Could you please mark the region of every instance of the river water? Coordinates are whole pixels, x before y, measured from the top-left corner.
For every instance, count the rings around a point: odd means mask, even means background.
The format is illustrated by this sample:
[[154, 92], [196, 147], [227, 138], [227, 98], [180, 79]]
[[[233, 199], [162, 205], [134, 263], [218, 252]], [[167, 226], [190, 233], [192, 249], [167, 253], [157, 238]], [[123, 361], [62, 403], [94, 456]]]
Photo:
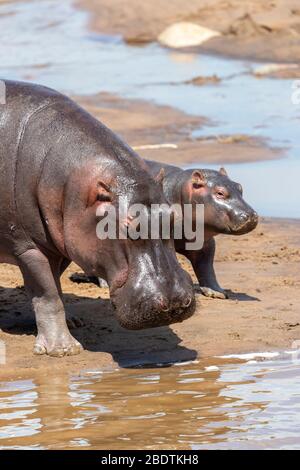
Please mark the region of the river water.
[[[114, 449], [143, 448], [147, 449], [258, 448], [300, 448], [300, 384], [299, 363], [295, 357], [287, 355], [283, 357], [241, 363], [233, 359], [216, 360], [213, 368], [202, 361], [165, 367], [86, 371], [77, 376], [35, 376], [25, 380], [0, 381], [0, 448], [63, 448]], [[300, 187], [299, 130], [300, 106], [292, 105], [292, 80], [257, 79], [250, 72], [258, 65], [252, 62], [195, 54], [181, 54], [164, 49], [155, 44], [139, 47], [127, 46], [121, 38], [89, 33], [87, 26], [88, 14], [73, 8], [71, 1], [47, 0], [0, 4], [0, 77], [38, 82], [70, 94], [92, 94], [102, 91], [111, 92], [129, 98], [140, 98], [176, 107], [188, 113], [209, 117], [211, 123], [194, 132], [199, 137], [224, 134], [241, 133], [266, 138], [271, 145], [286, 148], [286, 158], [253, 164], [228, 165], [230, 175], [243, 184], [249, 201], [262, 215], [300, 218]], [[196, 76], [217, 74], [223, 81], [218, 85], [198, 87], [181, 83]]]
[[288, 358], [266, 359], [262, 362], [252, 360], [241, 364], [232, 359], [218, 364], [206, 366], [204, 361], [185, 364], [176, 364], [171, 367], [104, 370], [100, 371], [86, 371], [78, 376], [40, 376], [27, 380], [0, 382], [0, 449], [155, 449], [300, 449], [300, 389], [299, 360]]

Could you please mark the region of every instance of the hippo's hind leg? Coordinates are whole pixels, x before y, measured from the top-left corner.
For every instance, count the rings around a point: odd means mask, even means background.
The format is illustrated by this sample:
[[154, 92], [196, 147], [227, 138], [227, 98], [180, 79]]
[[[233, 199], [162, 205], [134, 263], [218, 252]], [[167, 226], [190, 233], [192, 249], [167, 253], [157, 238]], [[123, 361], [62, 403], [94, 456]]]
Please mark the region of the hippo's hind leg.
[[61, 296], [60, 279], [60, 260], [56, 261], [50, 262], [46, 256], [37, 249], [30, 249], [18, 257], [19, 266], [23, 275], [25, 287], [31, 299], [36, 318], [38, 333], [34, 349], [34, 354], [45, 354], [58, 357], [80, 353], [82, 347], [79, 342], [72, 337], [67, 327], [64, 308]]
[[190, 252], [187, 256], [191, 262], [199, 283], [200, 289], [202, 294], [207, 297], [224, 299], [228, 297], [225, 290], [221, 288], [217, 280], [214, 268], [215, 244], [214, 237], [204, 242], [203, 248], [197, 252]]

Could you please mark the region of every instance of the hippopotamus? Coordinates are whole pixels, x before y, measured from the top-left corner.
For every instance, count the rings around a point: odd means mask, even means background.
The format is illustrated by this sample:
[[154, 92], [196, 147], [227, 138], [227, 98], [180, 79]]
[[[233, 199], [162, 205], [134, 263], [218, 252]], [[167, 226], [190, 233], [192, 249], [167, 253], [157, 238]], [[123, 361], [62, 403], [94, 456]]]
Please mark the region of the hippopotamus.
[[180, 266], [176, 258], [173, 239], [163, 240], [99, 239], [96, 233], [97, 209], [103, 205], [118, 205], [124, 197], [129, 204], [141, 202], [146, 206], [167, 203], [161, 184], [153, 178], [144, 161], [127, 145], [110, 130], [70, 99], [54, 90], [34, 84], [6, 81], [6, 104], [0, 106], [0, 158], [1, 162], [0, 185], [1, 212], [0, 225], [0, 261], [17, 265], [20, 269], [35, 312], [37, 331], [34, 353], [61, 356], [80, 353], [82, 346], [71, 335], [67, 327], [60, 283], [60, 277], [71, 261], [76, 262], [85, 273], [103, 278], [108, 282], [111, 300], [120, 324], [125, 328], [138, 329], [167, 325], [184, 320], [193, 314], [195, 305], [192, 282], [189, 276]]
[[[184, 170], [175, 166], [160, 163], [154, 161], [146, 160], [148, 166], [153, 177], [164, 172], [163, 187], [164, 193], [170, 204], [204, 204], [204, 243], [201, 250], [186, 250], [186, 238], [175, 239], [175, 250], [190, 260], [199, 283], [200, 292], [207, 297], [224, 299], [228, 297], [227, 292], [218, 284], [214, 268], [215, 244], [215, 236], [219, 234], [242, 235], [252, 231], [258, 224], [258, 215], [247, 203], [243, 198], [243, 187], [229, 178], [224, 167], [218, 171], [205, 169], [194, 169]], [[90, 278], [80, 275], [75, 275], [72, 279], [76, 282], [92, 282], [99, 285], [101, 281], [94, 277]]]
[[147, 164], [152, 174], [156, 175], [163, 169], [164, 173], [163, 184], [164, 193], [170, 204], [178, 203], [182, 204], [204, 204], [204, 243], [201, 250], [187, 250], [185, 246], [186, 239], [175, 240], [175, 250], [190, 260], [199, 283], [200, 291], [204, 296], [223, 299], [227, 297], [226, 291], [218, 284], [214, 268], [214, 259], [216, 246], [215, 236], [219, 234], [242, 235], [254, 230], [258, 222], [258, 213], [243, 199], [243, 188], [240, 184], [231, 180], [223, 167], [218, 171], [206, 169], [192, 169], [184, 170], [178, 167], [147, 160]]

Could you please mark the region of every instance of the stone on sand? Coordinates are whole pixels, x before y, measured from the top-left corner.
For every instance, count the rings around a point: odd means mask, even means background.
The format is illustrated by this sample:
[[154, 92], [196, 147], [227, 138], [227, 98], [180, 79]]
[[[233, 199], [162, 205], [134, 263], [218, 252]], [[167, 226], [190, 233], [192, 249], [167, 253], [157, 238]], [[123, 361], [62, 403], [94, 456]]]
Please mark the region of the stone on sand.
[[158, 40], [161, 44], [169, 47], [178, 48], [196, 46], [201, 44], [216, 36], [220, 36], [219, 32], [201, 26], [194, 23], [186, 22], [178, 22], [168, 27], [158, 36]]

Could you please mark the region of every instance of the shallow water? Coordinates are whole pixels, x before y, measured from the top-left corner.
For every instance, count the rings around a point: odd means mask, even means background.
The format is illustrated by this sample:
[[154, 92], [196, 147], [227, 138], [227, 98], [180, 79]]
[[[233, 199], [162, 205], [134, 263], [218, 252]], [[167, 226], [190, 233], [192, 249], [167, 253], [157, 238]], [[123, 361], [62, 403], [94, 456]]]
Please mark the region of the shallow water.
[[101, 371], [88, 371], [79, 376], [39, 376], [31, 379], [0, 383], [0, 449], [16, 448], [45, 449], [206, 449], [272, 449], [300, 449], [300, 388], [299, 365], [287, 359], [241, 364], [235, 364], [231, 358], [231, 363], [206, 367], [205, 363], [197, 362], [169, 367], [148, 369], [121, 369]]
[[[156, 44], [140, 47], [128, 46], [118, 37], [93, 34], [87, 30], [88, 13], [73, 8], [71, 1], [47, 0], [22, 3], [11, 3], [0, 6], [0, 31], [1, 35], [0, 50], [0, 77], [39, 82], [68, 93], [91, 94], [101, 91], [111, 92], [131, 98], [141, 98], [176, 107], [191, 114], [202, 115], [209, 118], [211, 123], [194, 132], [194, 137], [242, 133], [269, 139], [270, 145], [287, 148], [288, 159], [277, 161], [229, 166], [231, 175], [244, 185], [247, 199], [252, 203], [261, 215], [300, 218], [300, 186], [298, 181], [300, 174], [299, 141], [300, 105], [292, 105], [292, 80], [258, 79], [249, 74], [258, 64], [251, 62], [197, 54], [185, 54], [167, 50]], [[221, 84], [201, 87], [181, 83], [197, 76], [206, 76], [216, 74], [222, 79]]]

